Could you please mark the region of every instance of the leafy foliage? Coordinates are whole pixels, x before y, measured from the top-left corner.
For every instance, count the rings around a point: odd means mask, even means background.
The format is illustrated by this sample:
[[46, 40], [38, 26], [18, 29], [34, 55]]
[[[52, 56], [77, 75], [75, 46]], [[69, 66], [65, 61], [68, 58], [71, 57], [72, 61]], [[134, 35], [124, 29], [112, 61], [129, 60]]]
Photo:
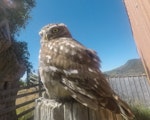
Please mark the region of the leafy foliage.
[[134, 120], [150, 120], [150, 109], [141, 105], [135, 105], [131, 107], [133, 108], [132, 109], [135, 115], [136, 119]]
[[19, 81], [19, 85], [22, 86], [26, 86], [26, 82], [20, 79]]
[[14, 52], [19, 63], [25, 66], [28, 73], [31, 71], [32, 66], [30, 62], [29, 61], [29, 55], [30, 55], [28, 51], [27, 44], [26, 42], [22, 42], [18, 41], [15, 39], [15, 35], [18, 35], [19, 31], [23, 28], [25, 28], [26, 24], [27, 24], [29, 19], [31, 18], [30, 15], [31, 10], [35, 5], [35, 0], [0, 0], [0, 25], [5, 25], [6, 23], [9, 24], [10, 34], [12, 42], [10, 49], [11, 50]]
[[14, 7], [9, 8], [11, 7], [6, 8], [6, 12], [7, 12], [6, 18], [8, 19], [10, 27], [11, 34], [12, 36], [16, 33], [22, 28], [26, 28], [25, 27], [28, 21], [31, 17], [30, 18], [30, 13], [31, 9], [35, 6], [35, 0], [13, 0]]
[[31, 63], [29, 61], [29, 57], [30, 55], [28, 51], [27, 44], [26, 42], [22, 42], [13, 40], [12, 45], [12, 50], [15, 52], [17, 60], [26, 67], [26, 68], [29, 73], [32, 67]]

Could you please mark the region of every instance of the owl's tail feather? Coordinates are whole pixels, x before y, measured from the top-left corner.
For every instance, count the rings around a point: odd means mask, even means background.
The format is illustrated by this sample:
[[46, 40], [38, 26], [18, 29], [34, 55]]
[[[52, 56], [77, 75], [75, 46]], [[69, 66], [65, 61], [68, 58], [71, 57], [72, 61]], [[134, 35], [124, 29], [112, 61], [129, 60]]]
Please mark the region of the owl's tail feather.
[[117, 114], [121, 114], [125, 120], [133, 120], [135, 117], [130, 108], [125, 102], [121, 100], [118, 96], [114, 95], [113, 99], [114, 97], [113, 101], [107, 103], [109, 104], [106, 105], [106, 109], [107, 108]]

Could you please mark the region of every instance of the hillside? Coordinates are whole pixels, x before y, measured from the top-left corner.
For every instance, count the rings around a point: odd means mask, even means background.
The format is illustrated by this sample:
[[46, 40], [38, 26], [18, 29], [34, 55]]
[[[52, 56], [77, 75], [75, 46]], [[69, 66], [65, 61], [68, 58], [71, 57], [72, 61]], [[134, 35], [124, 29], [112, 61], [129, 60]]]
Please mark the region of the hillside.
[[140, 59], [132, 59], [130, 60], [129, 60], [123, 65], [119, 67], [109, 71], [104, 72], [104, 74], [108, 75], [109, 76], [123, 76], [136, 75], [140, 75], [145, 73], [144, 68]]

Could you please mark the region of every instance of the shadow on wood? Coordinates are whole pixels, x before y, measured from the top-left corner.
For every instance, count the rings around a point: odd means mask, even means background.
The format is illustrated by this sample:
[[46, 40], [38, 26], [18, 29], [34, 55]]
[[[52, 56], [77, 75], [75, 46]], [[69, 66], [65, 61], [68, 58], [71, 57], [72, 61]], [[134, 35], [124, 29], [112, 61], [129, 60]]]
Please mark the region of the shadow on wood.
[[36, 100], [35, 110], [34, 115], [34, 120], [123, 120], [123, 118], [119, 115], [114, 114], [111, 112], [107, 110], [103, 110], [103, 109], [99, 111], [95, 111], [88, 108], [82, 105], [81, 104], [74, 101], [70, 102], [62, 103], [57, 102], [53, 100], [42, 98], [40, 98]]

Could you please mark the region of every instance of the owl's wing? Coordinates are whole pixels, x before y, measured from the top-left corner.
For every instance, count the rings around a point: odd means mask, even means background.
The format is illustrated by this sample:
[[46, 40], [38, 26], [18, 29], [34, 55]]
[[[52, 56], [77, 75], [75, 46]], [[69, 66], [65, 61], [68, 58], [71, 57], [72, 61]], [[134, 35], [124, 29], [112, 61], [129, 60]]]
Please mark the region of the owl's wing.
[[[56, 51], [60, 54], [56, 56], [56, 59], [54, 59], [53, 63], [56, 67], [61, 69], [62, 78], [61, 82], [64, 86], [67, 89], [72, 93], [72, 97], [73, 97], [78, 101], [87, 106], [94, 109], [98, 109], [98, 105], [99, 106], [105, 107], [102, 105], [108, 102], [104, 99], [112, 96], [113, 92], [110, 87], [103, 75], [99, 69], [100, 61], [98, 57], [94, 51], [86, 48], [84, 46], [77, 42], [69, 39], [64, 41], [60, 40], [56, 47], [58, 51]], [[100, 102], [101, 100], [101, 104], [100, 106]]]

